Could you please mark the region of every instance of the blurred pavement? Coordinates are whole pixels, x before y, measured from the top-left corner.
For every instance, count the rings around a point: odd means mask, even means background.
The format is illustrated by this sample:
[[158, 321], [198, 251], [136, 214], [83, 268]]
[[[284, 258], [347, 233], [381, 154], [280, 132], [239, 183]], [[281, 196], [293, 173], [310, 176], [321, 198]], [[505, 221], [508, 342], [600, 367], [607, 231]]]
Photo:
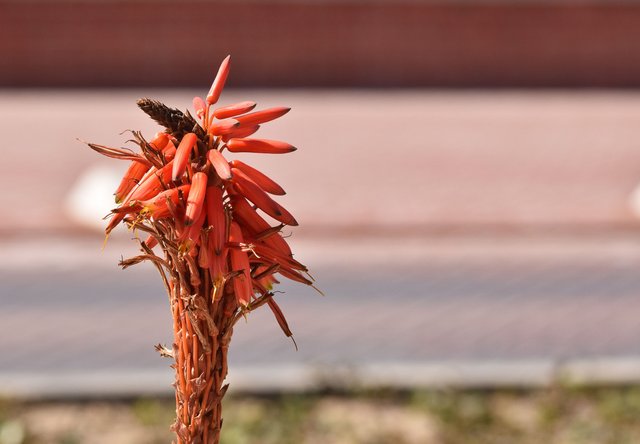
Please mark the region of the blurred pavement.
[[[259, 107], [286, 105], [294, 108], [288, 115], [261, 128], [259, 137], [286, 140], [300, 148], [294, 154], [273, 156], [247, 154], [241, 157], [276, 177], [289, 193], [282, 200], [302, 222], [297, 234], [371, 230], [426, 232], [434, 228], [505, 228], [566, 227], [572, 229], [637, 226], [627, 206], [627, 198], [640, 179], [640, 92], [570, 92], [466, 91], [241, 90], [223, 96], [223, 104], [248, 99], [257, 101]], [[138, 97], [155, 97], [182, 109], [189, 107], [193, 96], [204, 91], [127, 90], [93, 91], [0, 90], [0, 120], [3, 131], [3, 160], [0, 164], [0, 180], [18, 192], [4, 193], [2, 202], [13, 210], [0, 217], [0, 232], [66, 230], [70, 229], [61, 201], [81, 172], [91, 165], [109, 165], [124, 171], [126, 165], [101, 157], [74, 139], [79, 139], [120, 147], [128, 137], [121, 131], [138, 128], [151, 137], [159, 128], [134, 105]]]
[[[269, 311], [256, 312], [237, 327], [232, 349], [231, 386], [238, 390], [292, 390], [326, 386], [521, 385], [544, 384], [561, 375], [591, 381], [627, 382], [640, 380], [640, 322], [636, 314], [640, 305], [640, 235], [628, 201], [640, 177], [640, 92], [493, 91], [242, 91], [231, 91], [224, 103], [253, 98], [261, 106], [292, 105], [292, 113], [261, 130], [260, 137], [285, 139], [300, 148], [288, 156], [242, 156], [276, 179], [290, 193], [281, 200], [302, 223], [290, 239], [297, 257], [310, 267], [327, 297], [287, 282], [279, 299], [297, 338], [299, 352], [280, 332]], [[121, 254], [131, 253], [133, 245], [122, 232], [100, 253], [101, 233], [77, 227], [65, 209], [65, 200], [82, 170], [118, 163], [91, 152], [73, 137], [119, 147], [127, 136], [117, 134], [130, 127], [151, 135], [158, 129], [134, 105], [138, 97], [148, 96], [185, 109], [196, 91], [21, 91], [0, 91], [0, 120], [4, 133], [0, 180], [5, 190], [0, 228], [0, 386], [4, 393], [25, 396], [131, 394], [168, 392], [172, 380], [168, 363], [154, 354], [153, 344], [169, 341], [168, 307], [161, 285], [150, 266], [120, 272], [116, 265]]]

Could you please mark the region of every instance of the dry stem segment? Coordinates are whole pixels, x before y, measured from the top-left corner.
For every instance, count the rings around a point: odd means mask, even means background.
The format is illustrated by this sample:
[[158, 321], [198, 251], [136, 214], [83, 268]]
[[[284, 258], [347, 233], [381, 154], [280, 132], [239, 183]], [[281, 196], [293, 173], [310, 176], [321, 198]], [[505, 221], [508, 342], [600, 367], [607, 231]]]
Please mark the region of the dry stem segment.
[[127, 149], [109, 147], [102, 145], [87, 142], [83, 142], [95, 151], [107, 157], [123, 160], [129, 160], [139, 162], [150, 166], [151, 162], [145, 157], [135, 153]]
[[[176, 410], [176, 421], [172, 427], [178, 437], [178, 444], [206, 443], [218, 443], [222, 424], [221, 403], [226, 390], [224, 384], [228, 369], [227, 364], [228, 348], [235, 317], [228, 318], [216, 316], [215, 307], [209, 298], [200, 296], [212, 290], [201, 285], [195, 297], [185, 297], [183, 290], [185, 282], [181, 282], [180, 277], [172, 282], [173, 291], [171, 297], [172, 311], [174, 318], [174, 343], [173, 352], [175, 359], [177, 403]], [[235, 300], [235, 295], [228, 290], [223, 297], [228, 300]], [[213, 321], [217, 317], [218, 325]], [[180, 267], [187, 267], [183, 262]]]
[[224, 286], [221, 297], [214, 301], [210, 296], [215, 291], [206, 271], [194, 265], [194, 259], [187, 253], [181, 252], [175, 240], [176, 228], [172, 222], [145, 221], [135, 227], [154, 235], [162, 248], [163, 257], [159, 256], [141, 240], [142, 254], [129, 259], [124, 259], [119, 263], [124, 268], [145, 261], [151, 261], [160, 273], [167, 287], [173, 320], [174, 342], [171, 348], [158, 344], [155, 348], [161, 356], [174, 358], [176, 401], [176, 420], [172, 427], [177, 437], [177, 444], [218, 443], [222, 424], [221, 403], [227, 387], [224, 383], [228, 370], [227, 359], [229, 345], [235, 323], [246, 313], [266, 303], [272, 294], [267, 294], [254, 300], [250, 305], [243, 309], [239, 307], [231, 285]]

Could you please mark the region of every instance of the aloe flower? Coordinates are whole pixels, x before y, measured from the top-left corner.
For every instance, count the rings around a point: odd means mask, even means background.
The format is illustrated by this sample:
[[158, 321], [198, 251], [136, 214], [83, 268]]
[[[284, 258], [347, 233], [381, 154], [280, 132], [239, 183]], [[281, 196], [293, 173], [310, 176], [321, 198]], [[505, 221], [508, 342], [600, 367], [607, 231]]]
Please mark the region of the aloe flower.
[[314, 285], [306, 267], [295, 259], [288, 244], [280, 233], [284, 226], [298, 224], [295, 218], [273, 198], [286, 192], [272, 179], [240, 159], [227, 160], [228, 153], [253, 153], [282, 154], [294, 151], [295, 147], [285, 142], [250, 137], [265, 123], [285, 115], [291, 109], [279, 107], [254, 111], [256, 103], [247, 101], [215, 108], [229, 72], [230, 57], [223, 61], [206, 98], [193, 98], [194, 116], [149, 99], [138, 100], [138, 106], [165, 129], [148, 142], [139, 132], [132, 132], [140, 153], [94, 144], [88, 145], [101, 154], [132, 162], [115, 193], [116, 204], [106, 230], [107, 236], [121, 222], [131, 230], [147, 234], [139, 239], [141, 255], [120, 262], [123, 268], [148, 260], [158, 269], [168, 293], [173, 319], [174, 342], [172, 347], [156, 346], [160, 354], [175, 359], [176, 420], [173, 426], [179, 444], [218, 443], [222, 423], [221, 402], [227, 388], [224, 382], [227, 375], [227, 352], [235, 323], [251, 311], [267, 304], [287, 337], [293, 336], [274, 298], [273, 287], [283, 277], [309, 285]]

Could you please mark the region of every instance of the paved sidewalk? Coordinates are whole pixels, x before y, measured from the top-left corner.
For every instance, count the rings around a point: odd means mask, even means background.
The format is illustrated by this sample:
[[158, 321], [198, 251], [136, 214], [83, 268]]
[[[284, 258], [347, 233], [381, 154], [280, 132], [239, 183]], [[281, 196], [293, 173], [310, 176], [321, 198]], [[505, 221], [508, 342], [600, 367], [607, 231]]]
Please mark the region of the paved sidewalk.
[[[615, 239], [510, 238], [478, 239], [441, 238], [435, 239], [354, 239], [346, 245], [338, 241], [294, 241], [300, 258], [310, 263], [326, 298], [302, 286], [284, 283], [279, 301], [295, 333], [299, 351], [282, 335], [269, 310], [258, 311], [237, 327], [232, 345], [231, 374], [233, 391], [303, 390], [328, 386], [344, 388], [367, 386], [415, 387], [441, 385], [460, 386], [526, 386], [546, 384], [559, 376], [594, 382], [640, 382], [640, 325], [637, 314], [640, 310], [640, 239], [623, 237]], [[110, 396], [169, 393], [171, 378], [168, 361], [157, 356], [152, 346], [159, 342], [170, 343], [170, 321], [166, 296], [154, 271], [148, 265], [120, 272], [114, 264], [129, 245], [115, 242], [100, 256], [98, 242], [36, 240], [44, 253], [28, 262], [16, 252], [25, 244], [4, 242], [0, 251], [0, 355], [0, 385], [2, 393], [17, 396]]]
[[[628, 197], [640, 180], [640, 93], [632, 91], [607, 92], [519, 91], [450, 91], [240, 90], [223, 95], [224, 104], [251, 98], [262, 107], [285, 105], [294, 108], [286, 117], [263, 126], [258, 136], [287, 140], [300, 148], [297, 152], [285, 156], [241, 155], [242, 159], [259, 167], [279, 181], [289, 194], [281, 200], [301, 222], [299, 233], [372, 230], [424, 232], [434, 228], [521, 227], [562, 227], [572, 229], [608, 225], [636, 226], [628, 206]], [[3, 160], [0, 164], [0, 186], [15, 191], [2, 194], [3, 216], [0, 220], [0, 231], [68, 229], [70, 221], [65, 210], [65, 199], [82, 170], [96, 165], [124, 169], [126, 165], [102, 157], [77, 142], [77, 138], [120, 147], [128, 136], [118, 134], [127, 129], [139, 129], [152, 136], [159, 128], [134, 105], [137, 98], [147, 96], [164, 100], [168, 104], [186, 109], [198, 90], [20, 91], [0, 90], [0, 125], [3, 130]]]

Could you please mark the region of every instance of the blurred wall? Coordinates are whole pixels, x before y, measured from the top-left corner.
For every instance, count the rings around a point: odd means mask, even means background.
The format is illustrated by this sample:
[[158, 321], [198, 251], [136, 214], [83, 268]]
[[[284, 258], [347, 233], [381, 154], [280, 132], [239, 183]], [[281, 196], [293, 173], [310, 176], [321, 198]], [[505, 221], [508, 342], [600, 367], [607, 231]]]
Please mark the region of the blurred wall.
[[228, 53], [233, 53], [235, 70], [231, 86], [337, 86], [388, 87], [561, 86], [640, 87], [640, 3], [633, 1], [530, 1], [330, 0], [238, 0], [200, 1], [32, 0], [22, 1], [0, 0], [0, 86], [192, 86], [207, 83], [220, 60]]

